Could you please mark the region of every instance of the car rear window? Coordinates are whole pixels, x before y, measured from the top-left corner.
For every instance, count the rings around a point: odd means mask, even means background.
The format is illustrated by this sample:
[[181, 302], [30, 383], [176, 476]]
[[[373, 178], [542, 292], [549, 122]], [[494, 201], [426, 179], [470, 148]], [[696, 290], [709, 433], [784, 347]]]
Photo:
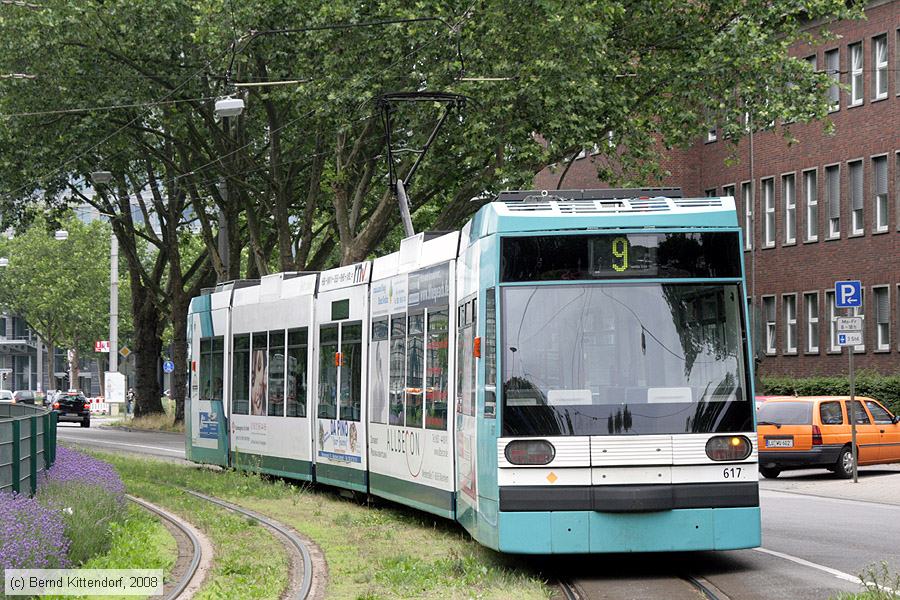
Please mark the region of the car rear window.
[[765, 402], [758, 411], [758, 423], [762, 424], [765, 422], [783, 425], [802, 425], [811, 424], [812, 403], [808, 402]]

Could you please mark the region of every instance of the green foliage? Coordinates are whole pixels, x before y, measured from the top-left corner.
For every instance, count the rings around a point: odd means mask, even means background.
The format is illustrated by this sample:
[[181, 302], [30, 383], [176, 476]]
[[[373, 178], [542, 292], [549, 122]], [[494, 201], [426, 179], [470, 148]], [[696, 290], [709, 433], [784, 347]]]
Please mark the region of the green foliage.
[[114, 528], [124, 517], [120, 496], [95, 484], [67, 481], [65, 482], [48, 482], [41, 487], [39, 498], [40, 502], [58, 509], [65, 525], [65, 535], [70, 540], [69, 559], [73, 565], [82, 565], [92, 558], [106, 553], [111, 546]]
[[[824, 376], [805, 378], [777, 377], [762, 377], [763, 394], [768, 395], [822, 396], [833, 395], [849, 395], [849, 379], [844, 376]], [[863, 370], [857, 373], [855, 379], [855, 393], [860, 396], [870, 397], [884, 403], [894, 414], [900, 414], [900, 375], [885, 376], [872, 371]]]
[[[109, 316], [109, 226], [97, 221], [86, 225], [73, 216], [53, 224], [41, 219], [13, 238], [0, 240], [0, 254], [9, 260], [8, 266], [0, 270], [0, 304], [22, 317], [49, 344], [93, 353], [93, 341], [108, 338]], [[126, 281], [119, 281], [119, 304], [125, 309], [130, 301], [129, 287]], [[129, 333], [131, 320], [127, 309], [120, 311], [120, 330], [123, 337]], [[55, 226], [67, 230], [68, 240], [55, 240], [53, 230]]]
[[837, 600], [897, 600], [900, 589], [900, 575], [892, 574], [886, 561], [882, 561], [879, 565], [869, 565], [863, 573], [859, 576], [865, 591], [860, 593], [852, 594], [841, 594]]

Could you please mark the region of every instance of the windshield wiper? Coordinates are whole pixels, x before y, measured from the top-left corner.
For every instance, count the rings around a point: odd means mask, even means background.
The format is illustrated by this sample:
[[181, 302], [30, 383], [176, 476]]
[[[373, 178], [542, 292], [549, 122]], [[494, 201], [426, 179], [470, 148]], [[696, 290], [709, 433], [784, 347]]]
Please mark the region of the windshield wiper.
[[783, 425], [780, 423], [768, 421], [759, 421], [758, 420], [757, 425], [773, 425], [777, 427], [775, 428], [779, 428]]

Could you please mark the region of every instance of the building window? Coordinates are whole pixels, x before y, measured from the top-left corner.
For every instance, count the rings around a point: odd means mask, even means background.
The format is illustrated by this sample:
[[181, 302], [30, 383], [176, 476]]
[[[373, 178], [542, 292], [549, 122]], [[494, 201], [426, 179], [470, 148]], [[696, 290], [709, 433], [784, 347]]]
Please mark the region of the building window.
[[766, 325], [765, 334], [765, 342], [766, 354], [772, 355], [776, 353], [776, 317], [775, 296], [764, 296], [762, 299]]
[[887, 156], [881, 156], [872, 158], [874, 199], [875, 209], [875, 225], [876, 231], [887, 231], [888, 227], [888, 181]]
[[775, 217], [774, 179], [766, 179], [761, 182], [764, 206], [765, 214], [763, 224], [763, 235], [765, 247], [774, 247], [775, 243], [775, 228], [776, 224]]
[[810, 56], [809, 56], [804, 59], [810, 66], [811, 70], [815, 72], [817, 69], [817, 58], [815, 54]]
[[828, 234], [830, 238], [840, 237], [840, 169], [838, 165], [825, 167], [826, 189], [826, 201], [828, 208]]
[[859, 161], [848, 162], [849, 174], [849, 189], [851, 204], [851, 234], [856, 235], [861, 235], [864, 231], [864, 204], [863, 163], [860, 159]]
[[[861, 301], [861, 307], [851, 309], [851, 316], [864, 317], [865, 297], [865, 291], [866, 290], [862, 289], [860, 303]], [[855, 352], [863, 352], [865, 349], [865, 343], [858, 345], [854, 346]]]
[[840, 80], [840, 59], [839, 48], [824, 52], [825, 65], [826, 73], [834, 80], [828, 91], [828, 97], [830, 101], [830, 111], [835, 111], [840, 109], [840, 90], [839, 86]]
[[825, 300], [827, 309], [829, 336], [829, 352], [840, 352], [841, 348], [837, 343], [836, 321], [837, 311], [835, 304], [835, 296], [834, 291], [825, 291]]
[[882, 351], [889, 350], [890, 344], [890, 306], [889, 289], [887, 286], [873, 287], [875, 315], [876, 339], [876, 349]]
[[818, 292], [804, 293], [804, 300], [806, 320], [806, 351], [809, 353], [819, 353], [819, 311]]
[[797, 308], [796, 304], [797, 298], [796, 294], [782, 295], [782, 302], [785, 331], [784, 348], [786, 354], [797, 353]]
[[886, 34], [873, 38], [873, 46], [874, 82], [874, 99], [882, 99], [887, 97], [888, 83], [888, 65], [887, 38]]
[[752, 249], [752, 241], [753, 233], [752, 229], [753, 209], [753, 203], [752, 182], [745, 182], [741, 184], [741, 193], [744, 210], [744, 225], [745, 247], [746, 251]]
[[806, 205], [806, 241], [817, 241], [818, 237], [818, 202], [817, 179], [817, 171], [814, 169], [803, 173], [804, 197]]
[[784, 215], [785, 243], [790, 244], [796, 242], [796, 201], [795, 178], [794, 174], [782, 175], [782, 193], [784, 200]]
[[734, 198], [735, 192], [735, 186], [733, 185], [727, 185], [722, 187], [722, 196], [729, 196], [733, 198]]
[[704, 191], [706, 197], [716, 197], [716, 188], [711, 188]]
[[863, 55], [862, 42], [849, 45], [850, 59], [850, 86], [851, 100], [850, 105], [853, 106], [861, 104], [863, 100]]
[[717, 141], [717, 126], [712, 126], [708, 128], [707, 135], [707, 143], [709, 143]]

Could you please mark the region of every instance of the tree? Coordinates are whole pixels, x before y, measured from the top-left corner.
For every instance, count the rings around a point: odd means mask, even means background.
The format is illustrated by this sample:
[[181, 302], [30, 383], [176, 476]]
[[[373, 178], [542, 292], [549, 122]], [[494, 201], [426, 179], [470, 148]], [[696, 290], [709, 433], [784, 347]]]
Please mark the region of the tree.
[[[57, 224], [69, 233], [67, 240], [54, 239], [51, 223], [42, 219], [37, 220], [24, 232], [0, 243], [0, 253], [10, 261], [0, 274], [0, 304], [24, 319], [48, 346], [47, 370], [51, 373], [55, 345], [72, 351], [72, 387], [78, 386], [78, 355], [93, 354], [95, 340], [107, 339], [109, 323], [108, 297], [109, 281], [109, 226], [98, 221], [86, 224], [70, 216]], [[120, 331], [127, 336], [131, 321], [126, 314], [120, 321]], [[119, 287], [120, 302], [129, 300], [129, 289], [127, 285]]]
[[[752, 0], [745, 2], [654, 0], [588, 2], [483, 0], [284, 3], [255, 0], [233, 3], [168, 0], [81, 2], [46, 0], [44, 10], [13, 12], [0, 21], [0, 64], [19, 65], [38, 79], [2, 84], [0, 112], [11, 116], [0, 130], [0, 184], [6, 216], [27, 219], [29, 202], [39, 193], [63, 203], [75, 197], [91, 171], [101, 167], [117, 174], [115, 186], [99, 195], [80, 197], [111, 216], [127, 261], [133, 291], [138, 367], [138, 410], [158, 411], [156, 369], [164, 318], [172, 318], [179, 373], [186, 369], [184, 309], [188, 298], [213, 274], [217, 280], [264, 275], [271, 270], [315, 269], [362, 260], [391, 241], [399, 221], [394, 198], [388, 188], [378, 99], [383, 93], [423, 89], [456, 91], [474, 98], [440, 133], [409, 190], [418, 227], [456, 228], [496, 190], [530, 186], [535, 173], [594, 147], [601, 153], [601, 178], [616, 183], [645, 183], [659, 175], [658, 147], [690, 143], [714, 121], [724, 135], [736, 140], [745, 133], [745, 114], [757, 128], [777, 118], [802, 122], [827, 116], [829, 77], [787, 53], [805, 21], [859, 16], [861, 10], [840, 0]], [[437, 117], [436, 106], [414, 105], [396, 113], [394, 137], [412, 151], [421, 146]], [[300, 84], [248, 88], [247, 109], [240, 117], [217, 122], [211, 99], [236, 90], [231, 83], [300, 79]], [[387, 17], [443, 19], [324, 30], [329, 24], [377, 22]], [[195, 261], [183, 261], [179, 249], [196, 234], [206, 251]], [[140, 238], [152, 248], [152, 266], [131, 246]], [[409, 151], [394, 165], [404, 178], [413, 161]], [[116, 109], [45, 113], [62, 109], [112, 106]], [[228, 248], [218, 252], [219, 228], [228, 233]], [[460, 75], [496, 77], [503, 81], [465, 81]], [[178, 403], [184, 392], [181, 382], [172, 390]], [[131, 218], [134, 205], [143, 219]]]

